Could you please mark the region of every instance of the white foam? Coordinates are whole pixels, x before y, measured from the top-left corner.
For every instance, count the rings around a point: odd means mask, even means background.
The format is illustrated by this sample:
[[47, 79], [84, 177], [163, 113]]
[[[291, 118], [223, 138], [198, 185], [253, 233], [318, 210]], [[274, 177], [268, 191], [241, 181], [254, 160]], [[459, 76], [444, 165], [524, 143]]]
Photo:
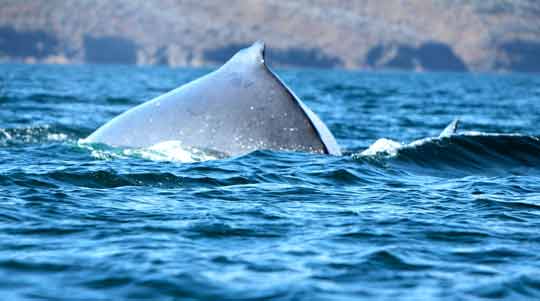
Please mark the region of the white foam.
[[458, 135], [465, 136], [523, 136], [523, 134], [515, 133], [492, 133], [473, 131], [467, 131], [460, 134]]
[[[385, 138], [378, 139], [376, 142], [369, 146], [370, 147], [359, 154], [362, 156], [372, 156], [380, 154], [391, 156], [395, 156], [400, 149], [409, 148], [413, 148], [421, 146], [427, 143], [436, 142], [449, 137], [427, 137], [405, 144], [392, 140]], [[522, 134], [514, 133], [490, 133], [474, 131], [468, 131], [458, 134], [454, 134], [451, 136], [468, 136], [472, 137], [479, 136], [487, 137], [491, 136], [495, 137], [506, 136], [523, 136]]]
[[4, 136], [7, 139], [5, 140], [9, 140], [12, 139], [12, 135], [7, 131], [4, 129], [0, 128], [0, 134]]
[[364, 156], [371, 156], [379, 154], [387, 154], [392, 156], [396, 155], [398, 150], [403, 147], [403, 144], [399, 142], [384, 138], [380, 138], [367, 149], [362, 152], [361, 155]]
[[47, 136], [47, 140], [52, 141], [62, 141], [67, 139], [68, 138], [66, 134], [60, 133], [49, 133]]
[[132, 157], [138, 157], [154, 161], [165, 161], [187, 163], [199, 162], [203, 161], [219, 159], [218, 155], [212, 153], [208, 151], [204, 151], [196, 148], [185, 148], [180, 141], [167, 141], [159, 143], [147, 148], [119, 148], [99, 146], [87, 143], [84, 139], [79, 139], [78, 145], [89, 150], [92, 157], [102, 160], [121, 159], [126, 159]]
[[[159, 161], [170, 161], [188, 163], [205, 161], [218, 159], [218, 157], [202, 150], [193, 147], [189, 148], [184, 147], [180, 141], [165, 141], [152, 146], [146, 149], [140, 149], [135, 151], [142, 157], [150, 160]], [[129, 153], [130, 149], [126, 149], [125, 152]]]

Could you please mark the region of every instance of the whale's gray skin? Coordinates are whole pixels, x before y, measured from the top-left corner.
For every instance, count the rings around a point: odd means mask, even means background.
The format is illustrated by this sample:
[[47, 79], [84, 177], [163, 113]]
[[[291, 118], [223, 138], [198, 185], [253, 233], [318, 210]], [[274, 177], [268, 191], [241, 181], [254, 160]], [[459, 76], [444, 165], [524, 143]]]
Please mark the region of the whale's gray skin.
[[265, 45], [261, 42], [256, 42], [251, 47], [241, 50], [219, 69], [167, 93], [122, 113], [99, 128], [87, 138], [85, 142], [106, 144], [114, 146], [131, 147], [148, 147], [164, 141], [180, 141], [183, 146], [207, 149], [233, 156], [261, 149], [292, 151], [300, 151], [340, 155], [341, 151], [334, 137], [325, 125], [266, 65], [264, 59]]

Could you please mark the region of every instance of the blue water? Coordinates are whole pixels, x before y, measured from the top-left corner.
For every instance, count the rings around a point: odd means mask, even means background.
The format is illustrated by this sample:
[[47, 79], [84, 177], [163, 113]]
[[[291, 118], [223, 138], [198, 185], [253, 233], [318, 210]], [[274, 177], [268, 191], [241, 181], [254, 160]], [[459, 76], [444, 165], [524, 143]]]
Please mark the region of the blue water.
[[[203, 161], [209, 157], [183, 154], [181, 149], [133, 150], [86, 144], [79, 141], [103, 123], [127, 109], [200, 76], [209, 70], [196, 70], [110, 66], [44, 66], [0, 65], [0, 295], [2, 300], [255, 300], [259, 299], [298, 300], [444, 300], [539, 299], [540, 290], [540, 77], [527, 75], [372, 73], [315, 70], [277, 71], [285, 81], [327, 123], [346, 153], [340, 157], [300, 153], [259, 151], [238, 157]], [[442, 129], [457, 116], [462, 122], [458, 135], [436, 139]]]

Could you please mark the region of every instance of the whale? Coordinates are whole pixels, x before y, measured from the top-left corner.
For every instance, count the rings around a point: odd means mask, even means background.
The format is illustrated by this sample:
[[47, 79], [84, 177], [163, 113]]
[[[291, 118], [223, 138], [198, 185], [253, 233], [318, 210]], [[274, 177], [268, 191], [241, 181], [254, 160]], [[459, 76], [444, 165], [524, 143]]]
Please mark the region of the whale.
[[259, 150], [293, 151], [336, 155], [341, 155], [341, 150], [333, 135], [321, 119], [303, 102], [294, 93], [267, 65], [265, 59], [265, 44], [259, 41], [237, 53], [218, 69], [171, 91], [125, 111], [104, 124], [82, 141], [89, 143], [101, 143], [116, 147], [141, 148], [150, 147], [163, 142], [176, 141], [187, 149], [211, 150], [227, 156], [236, 156]]

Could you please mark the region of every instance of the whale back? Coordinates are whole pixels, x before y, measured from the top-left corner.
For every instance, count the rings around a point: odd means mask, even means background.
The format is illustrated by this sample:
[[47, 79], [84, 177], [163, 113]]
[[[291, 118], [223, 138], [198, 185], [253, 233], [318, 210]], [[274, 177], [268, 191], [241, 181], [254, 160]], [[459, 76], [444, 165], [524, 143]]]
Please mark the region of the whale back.
[[148, 147], [166, 141], [178, 141], [185, 146], [213, 150], [229, 155], [237, 155], [260, 149], [315, 152], [339, 155], [340, 151], [335, 139], [321, 120], [304, 104], [291, 91], [266, 65], [264, 59], [265, 48], [263, 43], [257, 42], [248, 48], [241, 50], [220, 68], [198, 79], [131, 109], [121, 114], [105, 124], [89, 136], [85, 141], [125, 147]]

